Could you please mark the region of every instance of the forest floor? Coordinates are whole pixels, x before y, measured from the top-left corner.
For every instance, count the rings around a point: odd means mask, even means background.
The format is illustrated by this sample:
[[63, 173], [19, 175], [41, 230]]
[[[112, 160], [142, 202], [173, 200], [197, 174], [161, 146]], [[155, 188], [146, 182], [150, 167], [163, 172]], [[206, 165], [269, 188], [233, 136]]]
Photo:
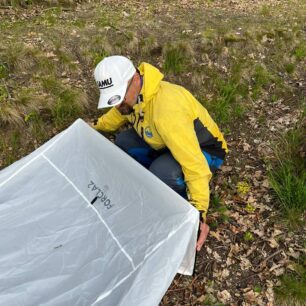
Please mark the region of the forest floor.
[[[305, 208], [286, 209], [270, 174], [288, 150], [300, 160], [305, 160], [305, 142], [300, 140], [305, 133], [306, 57], [306, 2], [293, 0], [279, 1], [244, 0], [220, 1], [181, 0], [165, 1], [106, 1], [48, 1], [43, 6], [35, 1], [0, 1], [0, 170], [26, 155], [68, 126], [77, 118], [91, 120], [102, 114], [96, 108], [99, 94], [93, 79], [93, 70], [96, 64], [107, 55], [120, 54], [130, 57], [135, 64], [145, 61], [157, 66], [165, 75], [165, 79], [184, 86], [207, 108], [225, 135], [230, 151], [224, 165], [211, 181], [211, 201], [208, 220], [211, 230], [207, 241], [196, 257], [195, 271], [193, 277], [177, 275], [159, 305], [305, 305], [306, 272]], [[300, 174], [305, 184], [305, 165], [302, 161]], [[285, 197], [296, 192], [290, 187]], [[301, 192], [305, 199], [305, 186]]]

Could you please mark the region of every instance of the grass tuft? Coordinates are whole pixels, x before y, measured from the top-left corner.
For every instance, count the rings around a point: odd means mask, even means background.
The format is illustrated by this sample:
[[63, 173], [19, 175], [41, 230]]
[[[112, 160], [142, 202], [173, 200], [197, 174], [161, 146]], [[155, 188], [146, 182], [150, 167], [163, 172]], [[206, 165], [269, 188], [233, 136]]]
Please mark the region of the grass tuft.
[[0, 79], [4, 79], [8, 77], [8, 70], [7, 66], [3, 63], [0, 63]]
[[271, 9], [268, 5], [264, 4], [261, 8], [260, 11], [261, 15], [266, 17], [271, 16]]
[[298, 263], [294, 264], [294, 272], [288, 272], [281, 277], [280, 282], [281, 280], [281, 285], [275, 288], [276, 297], [276, 301], [277, 305], [295, 306], [304, 305], [306, 298], [306, 275], [305, 256], [302, 256], [298, 261]]
[[0, 85], [0, 126], [2, 125], [11, 124], [20, 126], [23, 122], [23, 120], [22, 116], [19, 111], [9, 98], [9, 94], [6, 87]]
[[226, 124], [230, 122], [233, 118], [238, 119], [243, 117], [245, 110], [245, 108], [242, 103], [239, 103], [239, 99], [244, 95], [241, 91], [241, 85], [232, 80], [228, 81], [219, 80], [216, 82], [217, 90], [217, 97], [209, 106], [209, 110], [213, 113], [215, 121], [221, 124]]
[[286, 216], [290, 226], [294, 226], [299, 223], [299, 220], [306, 208], [306, 189], [305, 146], [304, 142], [305, 128], [301, 123], [300, 125], [280, 137], [278, 142], [273, 149], [275, 157], [275, 160], [270, 162], [269, 176], [270, 184], [273, 189], [278, 201], [283, 214]]
[[267, 69], [264, 65], [256, 65], [254, 69], [254, 73], [252, 78], [253, 82], [252, 98], [256, 100], [257, 99], [258, 99], [264, 87], [268, 85], [272, 80], [273, 79], [271, 75]]
[[77, 91], [69, 88], [65, 88], [59, 95], [55, 104], [52, 110], [52, 114], [54, 118], [55, 125], [59, 128], [61, 128], [70, 123], [81, 115], [84, 109], [84, 95]]
[[32, 111], [26, 115], [24, 119], [27, 124], [29, 125], [31, 134], [32, 134], [35, 139], [41, 141], [46, 139], [47, 135], [47, 134], [44, 127], [45, 125], [43, 119], [37, 111]]
[[179, 73], [184, 71], [188, 62], [188, 57], [191, 55], [190, 52], [191, 51], [186, 44], [182, 43], [180, 43], [176, 45], [169, 45], [165, 48], [164, 53], [164, 63], [163, 68], [166, 73], [172, 72], [173, 73]]
[[292, 74], [295, 70], [295, 64], [293, 63], [289, 63], [285, 64], [285, 69], [288, 74]]
[[220, 224], [226, 223], [228, 222], [230, 218], [228, 213], [229, 213], [228, 209], [218, 194], [213, 194], [210, 201], [211, 205], [210, 206], [210, 210], [211, 214], [213, 214], [217, 216], [217, 219], [213, 220], [215, 221], [210, 222], [210, 226], [213, 228], [215, 228]]
[[300, 45], [295, 48], [294, 53], [293, 53], [297, 60], [299, 61], [303, 60], [306, 56], [306, 43], [304, 42], [303, 41]]
[[108, 52], [103, 49], [102, 48], [99, 52], [95, 52], [93, 55], [93, 66], [95, 66], [106, 57], [111, 55]]
[[18, 150], [20, 147], [21, 143], [21, 139], [20, 132], [16, 131], [14, 131], [7, 140], [2, 137], [0, 137], [0, 158], [1, 156], [0, 162], [0, 169], [2, 168], [1, 167], [5, 167], [11, 164], [18, 159]]

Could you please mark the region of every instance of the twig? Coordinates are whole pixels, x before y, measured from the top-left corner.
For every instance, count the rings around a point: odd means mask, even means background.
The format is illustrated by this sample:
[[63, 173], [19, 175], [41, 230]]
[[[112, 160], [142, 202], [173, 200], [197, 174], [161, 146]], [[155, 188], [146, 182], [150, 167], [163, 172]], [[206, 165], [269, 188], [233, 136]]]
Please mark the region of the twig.
[[267, 261], [269, 260], [278, 254], [282, 252], [282, 250], [279, 250], [275, 252], [265, 259], [259, 264], [259, 269], [255, 270], [254, 271], [253, 269], [254, 273], [243, 278], [239, 279], [239, 282], [237, 283], [240, 283], [248, 279], [257, 275], [262, 272], [263, 269]]
[[283, 251], [282, 249], [281, 249], [277, 251], [272, 254], [262, 261], [259, 265], [259, 270], [255, 271], [257, 270], [254, 271], [258, 273], [262, 271], [267, 262], [268, 261], [273, 258], [273, 257], [277, 255]]

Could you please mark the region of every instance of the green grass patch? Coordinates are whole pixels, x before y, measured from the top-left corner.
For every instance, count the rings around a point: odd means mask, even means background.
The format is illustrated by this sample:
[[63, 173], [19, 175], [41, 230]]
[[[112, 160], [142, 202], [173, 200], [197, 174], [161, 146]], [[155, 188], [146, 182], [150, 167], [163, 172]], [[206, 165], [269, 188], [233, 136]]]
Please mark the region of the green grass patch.
[[293, 63], [287, 63], [286, 65], [285, 63], [285, 68], [286, 72], [290, 74], [294, 72], [295, 70], [295, 64]]
[[306, 42], [302, 41], [304, 42], [302, 42], [295, 48], [293, 53], [297, 60], [299, 61], [303, 60], [306, 56]]
[[245, 41], [246, 39], [246, 38], [240, 35], [233, 33], [227, 33], [224, 37], [224, 41], [226, 45], [229, 43], [239, 42], [241, 41]]
[[36, 140], [41, 141], [45, 140], [47, 136], [47, 134], [45, 130], [45, 125], [43, 119], [40, 115], [38, 111], [32, 111], [25, 116], [25, 121], [29, 127], [31, 133]]
[[208, 107], [212, 113], [215, 120], [219, 124], [226, 124], [232, 121], [232, 120], [242, 118], [245, 112], [245, 108], [242, 103], [240, 103], [238, 98], [242, 98], [241, 85], [231, 80], [227, 82], [222, 80], [220, 80], [216, 82], [217, 88], [217, 92], [216, 99], [211, 102]]
[[278, 200], [283, 215], [287, 218], [290, 226], [295, 226], [300, 223], [301, 214], [306, 210], [306, 181], [305, 158], [305, 147], [304, 143], [305, 135], [305, 127], [301, 124], [292, 130], [280, 136], [278, 142], [273, 148], [275, 159], [271, 161], [270, 160], [268, 173], [269, 175], [270, 184]]
[[59, 129], [70, 123], [81, 115], [84, 109], [82, 103], [80, 103], [79, 97], [80, 93], [78, 91], [66, 88], [59, 94], [55, 104], [52, 109], [52, 113], [54, 120], [55, 124]]
[[261, 7], [260, 12], [261, 15], [266, 17], [271, 16], [271, 7], [269, 7], [269, 6], [265, 4]]
[[3, 63], [0, 63], [0, 79], [4, 79], [7, 78], [8, 74], [8, 70], [7, 66]]
[[111, 55], [106, 51], [103, 49], [102, 49], [98, 52], [94, 52], [92, 56], [93, 58], [93, 65], [94, 67], [101, 61], [106, 57]]
[[256, 65], [254, 68], [254, 72], [252, 78], [253, 83], [252, 86], [252, 98], [256, 100], [257, 99], [258, 99], [264, 88], [266, 86], [274, 79], [268, 70], [264, 65]]
[[164, 53], [164, 61], [163, 70], [167, 73], [180, 73], [184, 71], [186, 68], [187, 63], [188, 65], [188, 58], [190, 55], [190, 50], [187, 46], [186, 44], [180, 43], [181, 44], [173, 45], [169, 45], [165, 48]]
[[82, 91], [75, 89], [63, 84], [53, 76], [41, 79], [42, 85], [45, 90], [49, 92], [49, 93], [53, 98], [54, 103], [50, 106], [53, 120], [57, 128], [62, 128], [76, 119], [83, 113], [87, 106], [87, 102], [85, 94]]
[[61, 14], [62, 10], [62, 8], [60, 7], [52, 7], [44, 11], [43, 12], [40, 16], [40, 18], [39, 23], [45, 25], [49, 27], [53, 27], [54, 26], [58, 23], [60, 22], [59, 15]]
[[[0, 103], [2, 103], [8, 98], [8, 94], [7, 89], [6, 87], [2, 85], [2, 87], [0, 84]], [[1, 104], [0, 105], [1, 107]]]
[[36, 58], [37, 64], [37, 68], [36, 68], [38, 73], [40, 74], [47, 75], [54, 74], [56, 69], [55, 70], [55, 65], [53, 61], [50, 59], [44, 56], [37, 56]]
[[246, 231], [243, 236], [244, 241], [246, 242], [250, 242], [254, 241], [254, 237], [252, 233], [250, 231]]
[[210, 203], [210, 214], [214, 214], [213, 213], [217, 214], [217, 219], [210, 223], [210, 225], [212, 228], [216, 228], [219, 224], [226, 223], [229, 221], [228, 210], [223, 201], [218, 194], [214, 194], [211, 196]]
[[0, 137], [0, 151], [2, 154], [2, 164], [1, 166], [5, 167], [11, 164], [18, 159], [18, 149], [20, 148], [21, 140], [21, 136], [19, 131], [15, 131], [5, 140], [4, 138]]
[[298, 261], [298, 262], [294, 264], [294, 272], [288, 272], [280, 278], [281, 284], [279, 287], [275, 287], [276, 301], [277, 305], [286, 305], [290, 306], [290, 305], [294, 306], [305, 305], [306, 297], [306, 259], [303, 255]]

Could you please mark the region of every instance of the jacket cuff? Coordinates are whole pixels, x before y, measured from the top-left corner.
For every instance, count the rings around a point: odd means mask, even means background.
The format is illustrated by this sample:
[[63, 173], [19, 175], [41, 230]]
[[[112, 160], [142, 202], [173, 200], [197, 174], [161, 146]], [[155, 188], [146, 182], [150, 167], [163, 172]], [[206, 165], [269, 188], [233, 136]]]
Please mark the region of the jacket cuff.
[[206, 215], [207, 213], [203, 211], [199, 211], [200, 222], [206, 223]]
[[95, 130], [99, 130], [98, 127], [98, 120], [97, 119], [93, 121], [91, 125]]

